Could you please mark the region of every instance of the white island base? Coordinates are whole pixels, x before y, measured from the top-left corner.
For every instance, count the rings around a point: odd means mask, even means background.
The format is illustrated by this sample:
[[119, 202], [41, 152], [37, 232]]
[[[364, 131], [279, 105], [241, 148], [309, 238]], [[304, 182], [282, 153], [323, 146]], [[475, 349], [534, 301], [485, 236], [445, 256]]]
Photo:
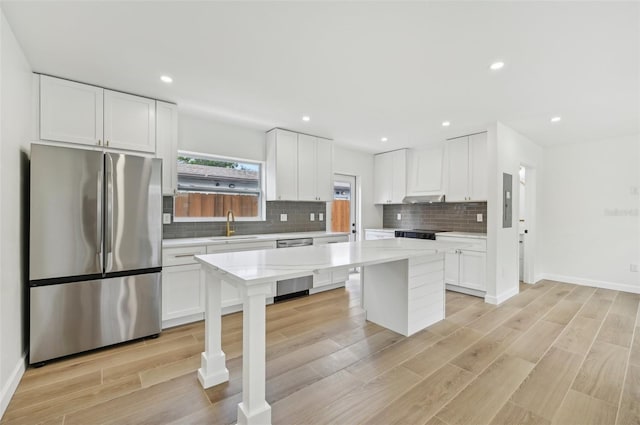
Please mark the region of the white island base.
[[221, 343], [221, 296], [222, 280], [239, 287], [243, 301], [243, 358], [242, 401], [238, 406], [238, 424], [244, 425], [271, 424], [271, 407], [266, 401], [266, 325], [265, 320], [266, 298], [272, 296], [275, 281], [308, 275], [325, 271], [345, 269], [359, 266], [363, 267], [362, 283], [362, 301], [368, 320], [406, 336], [410, 335], [444, 318], [444, 252], [458, 248], [461, 244], [400, 238], [395, 239], [357, 242], [295, 248], [204, 255], [195, 257], [202, 265], [201, 278], [205, 280], [206, 296], [205, 329], [205, 348], [197, 378], [205, 389], [229, 380], [229, 376]]

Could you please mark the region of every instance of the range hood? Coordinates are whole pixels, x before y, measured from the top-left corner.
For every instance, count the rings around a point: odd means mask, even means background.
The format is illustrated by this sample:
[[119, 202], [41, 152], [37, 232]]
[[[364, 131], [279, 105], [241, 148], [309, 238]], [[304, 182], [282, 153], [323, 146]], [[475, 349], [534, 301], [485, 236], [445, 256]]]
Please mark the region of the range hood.
[[432, 195], [406, 196], [403, 200], [403, 203], [417, 204], [418, 203], [436, 203], [445, 202], [445, 194], [434, 194]]

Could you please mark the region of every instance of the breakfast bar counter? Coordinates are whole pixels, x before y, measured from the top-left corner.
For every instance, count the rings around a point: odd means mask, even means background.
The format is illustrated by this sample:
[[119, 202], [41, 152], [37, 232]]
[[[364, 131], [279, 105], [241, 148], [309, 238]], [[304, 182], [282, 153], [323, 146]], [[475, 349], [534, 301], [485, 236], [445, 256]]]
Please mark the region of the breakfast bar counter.
[[362, 304], [368, 320], [406, 336], [410, 335], [444, 318], [445, 299], [444, 292], [444, 253], [463, 247], [460, 243], [397, 238], [282, 249], [273, 249], [202, 255], [194, 257], [201, 263], [201, 279], [205, 280], [206, 299], [205, 326], [205, 350], [202, 354], [201, 367], [198, 371], [198, 378], [204, 389], [228, 381], [229, 377], [221, 344], [221, 294], [222, 280], [240, 288], [244, 305], [243, 315], [243, 396], [238, 408], [238, 424], [271, 424], [271, 408], [265, 398], [265, 319], [266, 298], [272, 296], [275, 281], [311, 275], [315, 273], [362, 266]]

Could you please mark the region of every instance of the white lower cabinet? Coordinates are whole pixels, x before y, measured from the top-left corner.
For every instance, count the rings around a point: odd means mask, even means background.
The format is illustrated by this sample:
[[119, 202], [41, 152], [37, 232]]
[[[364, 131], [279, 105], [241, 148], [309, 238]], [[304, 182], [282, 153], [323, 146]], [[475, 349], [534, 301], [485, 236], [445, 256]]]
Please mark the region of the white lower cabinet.
[[192, 256], [206, 254], [206, 246], [191, 246], [188, 247], [164, 248], [163, 253], [162, 290], [162, 326], [166, 328], [204, 319], [204, 287], [200, 279], [200, 266]]
[[[336, 288], [344, 285], [349, 276], [349, 272], [348, 268], [343, 270], [337, 270], [328, 272], [316, 273], [313, 277], [313, 288], [309, 293], [313, 293]], [[349, 235], [340, 235], [338, 236], [330, 236], [313, 238], [313, 245], [322, 245], [334, 243], [347, 242], [349, 241]]]
[[468, 293], [472, 295], [483, 296], [486, 289], [486, 239], [481, 239], [447, 236], [442, 237], [438, 235], [436, 240], [454, 242], [468, 244], [464, 249], [458, 249], [454, 252], [445, 254], [445, 283], [448, 289], [456, 291]]

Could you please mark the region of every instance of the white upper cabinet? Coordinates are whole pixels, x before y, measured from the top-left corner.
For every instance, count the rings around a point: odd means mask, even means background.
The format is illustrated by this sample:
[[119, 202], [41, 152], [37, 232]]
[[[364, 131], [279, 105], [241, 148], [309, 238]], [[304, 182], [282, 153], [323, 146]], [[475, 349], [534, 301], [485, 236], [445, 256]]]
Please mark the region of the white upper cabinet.
[[473, 134], [469, 138], [469, 175], [470, 179], [469, 186], [469, 196], [471, 201], [486, 201], [488, 196], [488, 166], [487, 133]]
[[155, 100], [109, 90], [104, 90], [104, 137], [106, 147], [147, 152], [155, 152], [156, 145], [155, 122]]
[[331, 200], [332, 194], [331, 186], [332, 166], [332, 145], [330, 141], [309, 135], [298, 134], [298, 200], [303, 201], [327, 201]]
[[448, 166], [448, 174], [446, 193], [446, 201], [451, 202], [478, 201], [487, 201], [487, 145], [486, 132], [473, 135], [453, 139], [447, 142]]
[[98, 146], [102, 145], [103, 140], [103, 89], [101, 88], [42, 75], [40, 79], [40, 139], [63, 142], [68, 142]]
[[332, 197], [332, 144], [329, 140], [279, 129], [274, 129], [267, 134], [267, 200], [310, 201], [330, 201]]
[[40, 105], [40, 139], [47, 140], [152, 153], [156, 153], [156, 100], [104, 89], [99, 87], [47, 76], [40, 75], [39, 101]]
[[382, 204], [401, 203], [406, 195], [407, 183], [407, 149], [401, 149], [395, 151], [374, 155], [374, 186], [375, 194], [374, 199], [376, 204]]
[[163, 182], [163, 195], [174, 195], [177, 185], [177, 153], [178, 131], [178, 110], [177, 105], [165, 102], [157, 101], [156, 106], [156, 129], [157, 151], [157, 157], [163, 160], [162, 168]]
[[407, 196], [439, 195], [443, 193], [443, 162], [444, 152], [442, 146], [409, 151], [407, 178]]
[[297, 200], [298, 194], [298, 134], [290, 131], [276, 129], [267, 133], [267, 162], [266, 167], [267, 183], [267, 201], [284, 200]]

